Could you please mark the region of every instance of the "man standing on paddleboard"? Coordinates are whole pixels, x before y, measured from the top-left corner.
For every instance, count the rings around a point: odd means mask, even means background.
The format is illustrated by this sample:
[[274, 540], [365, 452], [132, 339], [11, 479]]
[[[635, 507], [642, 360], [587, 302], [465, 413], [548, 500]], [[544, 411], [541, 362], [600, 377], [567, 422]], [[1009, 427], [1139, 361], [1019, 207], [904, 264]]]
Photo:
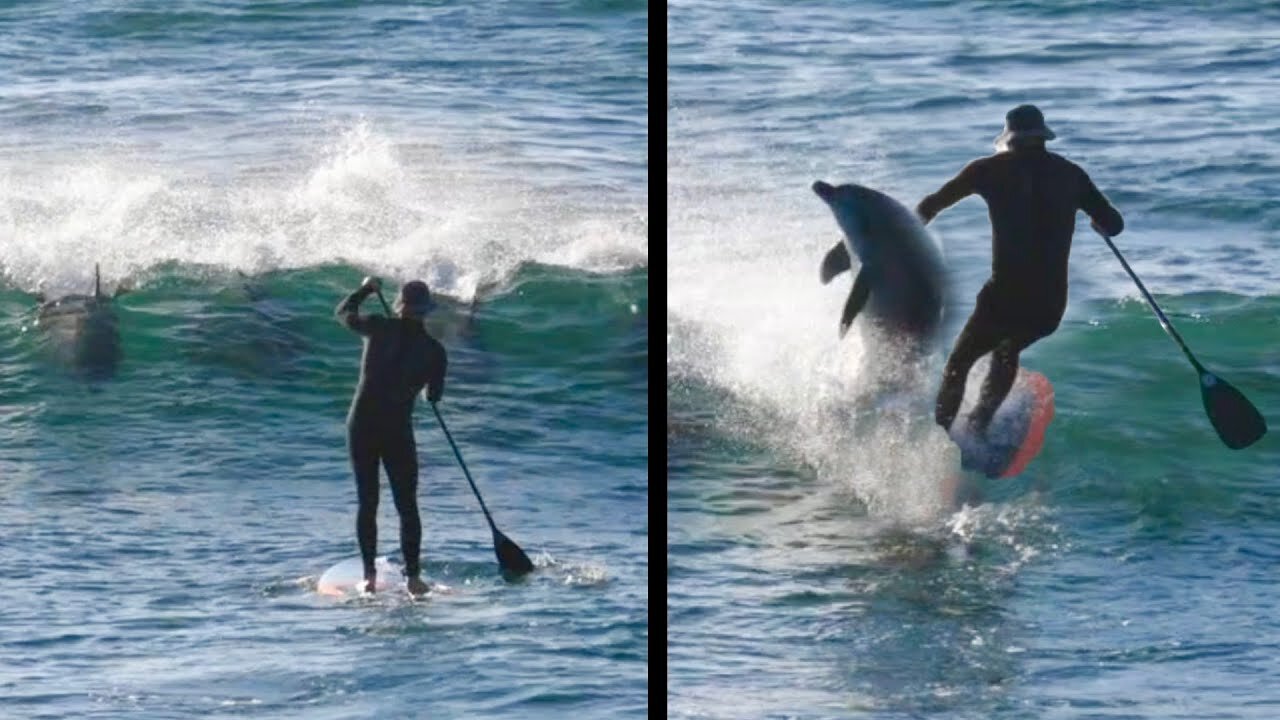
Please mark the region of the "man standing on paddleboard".
[[421, 527], [417, 501], [418, 464], [412, 422], [415, 397], [426, 386], [425, 399], [434, 404], [442, 398], [447, 360], [444, 346], [426, 332], [422, 319], [434, 308], [427, 284], [416, 280], [403, 285], [396, 301], [397, 317], [359, 314], [359, 304], [372, 294], [381, 292], [381, 281], [367, 276], [359, 288], [339, 305], [335, 314], [346, 327], [364, 337], [360, 379], [347, 417], [348, 446], [358, 492], [357, 535], [362, 557], [366, 592], [373, 592], [376, 585], [376, 518], [379, 499], [379, 463], [386, 468], [393, 499], [400, 518], [400, 537], [408, 592], [419, 596], [429, 589], [420, 576]]
[[1046, 149], [1045, 143], [1056, 136], [1046, 125], [1041, 111], [1033, 105], [1020, 105], [1007, 113], [1005, 129], [995, 140], [997, 153], [972, 161], [938, 191], [924, 198], [917, 207], [917, 213], [927, 225], [938, 213], [975, 192], [987, 202], [992, 229], [992, 274], [978, 294], [975, 310], [959, 336], [946, 365], [935, 409], [935, 421], [949, 431], [963, 399], [968, 372], [981, 355], [993, 354], [978, 404], [969, 416], [970, 430], [983, 435], [997, 409], [1007, 396], [1016, 378], [1020, 351], [1056, 330], [1065, 310], [1068, 291], [1068, 259], [1078, 209], [1089, 215], [1096, 230], [1112, 237], [1123, 231], [1123, 219], [1080, 166]]

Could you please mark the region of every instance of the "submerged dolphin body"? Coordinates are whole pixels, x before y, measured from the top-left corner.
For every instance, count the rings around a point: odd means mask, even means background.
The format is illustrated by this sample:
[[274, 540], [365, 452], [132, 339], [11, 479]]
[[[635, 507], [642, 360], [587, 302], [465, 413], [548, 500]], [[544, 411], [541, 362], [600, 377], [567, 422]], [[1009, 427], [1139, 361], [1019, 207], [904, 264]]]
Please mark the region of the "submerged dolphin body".
[[72, 294], [41, 304], [36, 321], [45, 331], [56, 355], [64, 362], [75, 370], [93, 378], [106, 378], [114, 374], [122, 355], [117, 315], [114, 306], [114, 298], [125, 290], [118, 289], [115, 296], [102, 294], [98, 268], [95, 264], [95, 284], [93, 295]]
[[311, 350], [302, 328], [302, 319], [295, 314], [284, 300], [273, 296], [269, 287], [263, 280], [251, 277], [237, 269], [235, 282], [219, 290], [210, 303], [199, 312], [190, 313], [182, 329], [189, 342], [184, 344], [183, 352], [195, 362], [215, 364], [245, 376], [278, 375], [288, 372], [296, 361]]
[[856, 184], [836, 186], [818, 180], [811, 188], [829, 206], [844, 234], [844, 239], [828, 252], [821, 265], [821, 279], [824, 284], [840, 273], [851, 269], [851, 257], [856, 254], [861, 264], [841, 316], [840, 335], [844, 336], [855, 318], [864, 308], [874, 321], [920, 350], [927, 349], [936, 340], [941, 323], [945, 294], [945, 271], [940, 252], [915, 213], [884, 193]]

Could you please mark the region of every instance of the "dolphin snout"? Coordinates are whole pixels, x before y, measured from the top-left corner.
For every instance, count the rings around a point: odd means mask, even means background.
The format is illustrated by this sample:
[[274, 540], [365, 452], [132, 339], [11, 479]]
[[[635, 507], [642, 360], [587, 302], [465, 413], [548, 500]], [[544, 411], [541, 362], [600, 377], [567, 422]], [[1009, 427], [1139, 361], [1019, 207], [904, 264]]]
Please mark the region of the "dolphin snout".
[[820, 180], [813, 182], [812, 188], [815, 193], [821, 198], [825, 200], [830, 200], [834, 193], [835, 189], [832, 185]]

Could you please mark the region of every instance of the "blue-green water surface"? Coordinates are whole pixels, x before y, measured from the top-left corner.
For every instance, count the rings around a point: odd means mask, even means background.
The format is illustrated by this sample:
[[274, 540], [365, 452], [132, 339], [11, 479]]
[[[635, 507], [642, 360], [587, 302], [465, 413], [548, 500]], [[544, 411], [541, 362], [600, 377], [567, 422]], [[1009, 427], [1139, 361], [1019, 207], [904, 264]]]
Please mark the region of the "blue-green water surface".
[[[819, 283], [819, 263], [840, 233], [827, 207], [809, 190], [813, 180], [870, 184], [912, 207], [975, 158], [989, 153], [1009, 108], [1035, 102], [1059, 137], [1050, 148], [1081, 164], [1125, 216], [1127, 228], [1116, 242], [1203, 362], [1245, 392], [1275, 428], [1280, 425], [1280, 66], [1276, 8], [1261, 3], [943, 2], [674, 3], [670, 9], [668, 397], [670, 717], [688, 718], [1270, 718], [1280, 712], [1280, 626], [1274, 614], [1280, 541], [1280, 452], [1275, 430], [1252, 448], [1232, 452], [1218, 440], [1203, 412], [1195, 372], [1164, 333], [1113, 256], [1080, 216], [1072, 255], [1070, 304], [1060, 330], [1023, 354], [1023, 362], [1054, 381], [1057, 413], [1040, 457], [1017, 479], [977, 483], [981, 502], [956, 511], [940, 506], [938, 488], [955, 470], [954, 448], [926, 427], [867, 421], [866, 408], [898, 361], [858, 329], [840, 342], [836, 329], [851, 279]], [[951, 345], [990, 267], [990, 233], [985, 204], [970, 197], [929, 225], [945, 253], [955, 295], [942, 342]], [[936, 389], [942, 360], [933, 358], [925, 394]]]
[[[647, 16], [645, 3], [43, 2], [0, 6], [0, 507], [0, 717], [31, 718], [646, 717], [647, 696]], [[442, 412], [498, 524], [540, 567], [528, 580], [510, 585], [498, 575], [488, 526], [432, 414], [420, 407], [416, 423], [426, 574], [456, 591], [415, 604], [397, 590], [374, 598], [332, 599], [315, 593], [316, 579], [328, 566], [355, 556], [355, 498], [343, 423], [358, 372], [360, 340], [334, 321], [333, 309], [368, 273], [384, 277], [390, 291], [414, 277], [428, 281], [441, 305], [428, 324], [450, 354]], [[36, 300], [90, 290], [97, 262], [106, 288], [131, 287], [116, 303], [123, 356], [113, 375], [88, 380], [62, 359], [34, 315]], [[385, 489], [379, 513], [380, 553], [399, 563], [396, 512]]]

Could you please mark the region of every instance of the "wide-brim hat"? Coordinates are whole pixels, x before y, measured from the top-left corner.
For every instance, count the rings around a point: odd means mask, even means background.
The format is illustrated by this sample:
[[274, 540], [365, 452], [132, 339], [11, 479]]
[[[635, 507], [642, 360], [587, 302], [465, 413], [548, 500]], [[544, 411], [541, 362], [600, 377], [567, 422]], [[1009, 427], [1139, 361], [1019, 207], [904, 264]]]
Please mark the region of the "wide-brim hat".
[[997, 146], [1002, 146], [1013, 140], [1025, 138], [1040, 138], [1046, 141], [1055, 139], [1056, 135], [1045, 123], [1043, 115], [1039, 109], [1033, 105], [1027, 104], [1018, 106], [1006, 114], [1006, 121], [1004, 130], [994, 141]]
[[425, 282], [414, 280], [402, 286], [395, 302], [397, 311], [409, 310], [419, 315], [426, 315], [437, 307]]

